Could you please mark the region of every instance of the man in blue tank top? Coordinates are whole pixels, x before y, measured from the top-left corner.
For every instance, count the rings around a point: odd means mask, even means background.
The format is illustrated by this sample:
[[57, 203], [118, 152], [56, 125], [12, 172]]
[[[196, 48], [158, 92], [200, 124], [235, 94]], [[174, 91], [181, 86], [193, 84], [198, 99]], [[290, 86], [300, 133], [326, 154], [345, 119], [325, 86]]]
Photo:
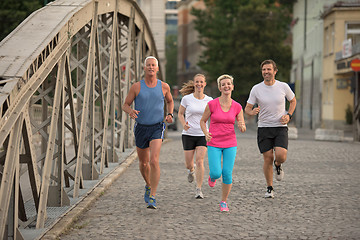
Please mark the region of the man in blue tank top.
[[[146, 183], [144, 198], [148, 208], [156, 209], [156, 202], [155, 197], [157, 188], [160, 178], [160, 173], [159, 158], [165, 126], [164, 120], [164, 101], [165, 99], [167, 109], [166, 122], [172, 123], [173, 119], [173, 114], [174, 104], [169, 85], [161, 80], [157, 79], [157, 73], [159, 69], [158, 61], [154, 56], [150, 56], [145, 59], [144, 64], [145, 78], [139, 82], [134, 83], [131, 87], [123, 105], [123, 109], [130, 117], [136, 121], [134, 129], [136, 146], [139, 162], [139, 169]], [[130, 107], [135, 100], [135, 110]]]

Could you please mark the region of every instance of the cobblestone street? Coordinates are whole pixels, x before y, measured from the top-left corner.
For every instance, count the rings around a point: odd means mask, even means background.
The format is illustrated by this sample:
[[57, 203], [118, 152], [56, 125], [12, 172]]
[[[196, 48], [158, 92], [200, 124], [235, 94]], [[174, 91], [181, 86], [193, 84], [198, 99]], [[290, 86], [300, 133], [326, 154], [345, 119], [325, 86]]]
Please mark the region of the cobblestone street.
[[230, 212], [226, 213], [218, 211], [221, 194], [221, 180], [217, 182], [215, 187], [210, 189], [207, 183], [208, 173], [207, 157], [205, 161], [205, 174], [203, 187], [204, 199], [194, 199], [195, 183], [188, 183], [183, 154], [180, 132], [168, 132], [168, 138], [172, 139], [163, 145], [160, 158], [161, 176], [157, 196], [158, 210], [147, 209], [143, 199], [144, 183], [139, 171], [137, 158], [130, 166], [111, 186], [72, 226], [60, 239], [192, 239], [360, 239], [360, 144], [349, 142], [324, 142], [305, 139], [289, 140], [288, 159], [284, 165], [285, 177], [280, 183], [274, 179], [275, 199], [264, 199], [266, 185], [262, 170], [262, 157], [257, 148], [255, 131], [250, 129], [244, 134], [237, 133], [238, 141], [238, 150], [233, 175], [233, 187], [228, 200]]

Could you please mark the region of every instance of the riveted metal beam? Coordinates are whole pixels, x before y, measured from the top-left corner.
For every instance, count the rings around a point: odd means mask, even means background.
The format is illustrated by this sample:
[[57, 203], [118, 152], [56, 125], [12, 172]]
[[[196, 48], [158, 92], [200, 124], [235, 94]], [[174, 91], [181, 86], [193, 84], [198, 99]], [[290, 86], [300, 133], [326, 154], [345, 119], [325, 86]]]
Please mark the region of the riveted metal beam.
[[[133, 127], [134, 121], [121, 111], [121, 107], [131, 84], [143, 77], [143, 60], [148, 54], [157, 55], [149, 24], [134, 0], [58, 0], [31, 14], [25, 21], [0, 44], [0, 106], [0, 161], [1, 177], [0, 214], [8, 214], [0, 223], [0, 239], [6, 230], [9, 236], [21, 239], [19, 228], [34, 226], [41, 229], [46, 225], [48, 206], [68, 206], [70, 198], [78, 198], [85, 179], [97, 179], [99, 174], [103, 173], [109, 162], [116, 162], [119, 155], [127, 148], [134, 145]], [[27, 174], [29, 181], [26, 187], [19, 178], [23, 174]], [[36, 210], [36, 217], [29, 212], [28, 205]], [[10, 149], [11, 144], [16, 150]], [[17, 159], [15, 162], [8, 159]]]

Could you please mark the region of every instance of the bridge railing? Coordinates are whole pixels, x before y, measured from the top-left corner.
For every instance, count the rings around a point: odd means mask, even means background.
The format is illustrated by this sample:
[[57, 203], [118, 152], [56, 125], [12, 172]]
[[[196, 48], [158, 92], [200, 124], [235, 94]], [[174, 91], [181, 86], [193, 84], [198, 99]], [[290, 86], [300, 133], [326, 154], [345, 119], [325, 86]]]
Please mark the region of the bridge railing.
[[[80, 1], [58, 0], [33, 13], [0, 43], [0, 180], [0, 238], [22, 238], [19, 228], [26, 228], [32, 225], [43, 229], [47, 218], [47, 206], [68, 206], [71, 198], [77, 198], [85, 180], [97, 179], [109, 162], [117, 162], [117, 155], [133, 145], [132, 120], [122, 112], [121, 106], [131, 84], [143, 76], [143, 59], [149, 55], [157, 56], [155, 45], [147, 20], [135, 2], [131, 0], [84, 0]], [[24, 174], [28, 176], [30, 189], [24, 187], [20, 178]], [[36, 216], [30, 216], [26, 207], [30, 203], [36, 210]], [[30, 192], [27, 199], [25, 192]]]

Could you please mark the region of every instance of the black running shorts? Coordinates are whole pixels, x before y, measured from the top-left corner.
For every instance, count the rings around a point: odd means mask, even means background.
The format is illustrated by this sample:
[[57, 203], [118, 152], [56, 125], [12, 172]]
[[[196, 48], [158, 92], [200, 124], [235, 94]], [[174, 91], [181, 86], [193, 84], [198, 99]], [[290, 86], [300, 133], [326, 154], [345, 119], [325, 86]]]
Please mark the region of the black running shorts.
[[183, 147], [184, 150], [193, 150], [198, 146], [207, 146], [207, 142], [206, 141], [205, 136], [198, 136], [182, 135], [182, 139]]
[[286, 127], [259, 127], [257, 137], [258, 147], [261, 153], [267, 152], [275, 147], [281, 147], [287, 149], [288, 147], [288, 127], [284, 126]]

